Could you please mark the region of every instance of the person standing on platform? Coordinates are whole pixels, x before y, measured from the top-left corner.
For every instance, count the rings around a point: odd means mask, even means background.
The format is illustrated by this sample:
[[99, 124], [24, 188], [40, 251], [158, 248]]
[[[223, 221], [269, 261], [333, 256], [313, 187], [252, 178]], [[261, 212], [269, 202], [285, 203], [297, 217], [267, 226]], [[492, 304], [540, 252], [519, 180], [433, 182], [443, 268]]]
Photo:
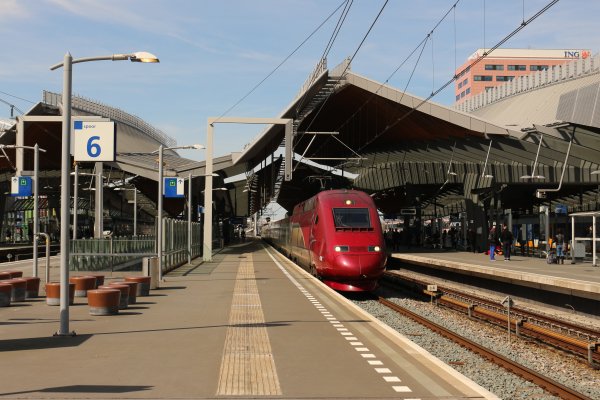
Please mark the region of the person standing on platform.
[[495, 225], [491, 227], [488, 236], [490, 261], [496, 261], [495, 256], [495, 252], [498, 241], [496, 230], [496, 226]]
[[500, 239], [502, 243], [503, 253], [504, 257], [504, 261], [510, 261], [511, 252], [511, 248], [514, 240], [514, 237], [512, 233], [508, 228], [506, 224], [504, 224], [503, 227], [502, 231], [500, 235]]
[[556, 262], [559, 264], [564, 264], [564, 260], [565, 256], [564, 252], [566, 247], [565, 244], [565, 237], [560, 229], [557, 232], [557, 233], [553, 239], [553, 241], [556, 245], [556, 255], [557, 257]]
[[476, 234], [475, 230], [471, 227], [468, 229], [467, 236], [468, 246], [473, 253], [477, 252], [476, 247], [477, 249], [476, 242]]

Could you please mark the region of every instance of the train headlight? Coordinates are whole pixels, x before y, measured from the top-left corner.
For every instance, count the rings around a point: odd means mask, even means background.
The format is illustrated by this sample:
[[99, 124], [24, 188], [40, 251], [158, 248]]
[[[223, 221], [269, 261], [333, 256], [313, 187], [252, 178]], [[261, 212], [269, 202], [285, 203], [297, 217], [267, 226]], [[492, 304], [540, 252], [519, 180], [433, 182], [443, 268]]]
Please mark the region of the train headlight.
[[380, 246], [376, 246], [378, 245], [374, 246], [369, 246], [368, 249], [369, 252], [380, 252], [381, 250]]
[[337, 252], [348, 252], [349, 250], [349, 246], [343, 245], [338, 245], [334, 247], [334, 250]]

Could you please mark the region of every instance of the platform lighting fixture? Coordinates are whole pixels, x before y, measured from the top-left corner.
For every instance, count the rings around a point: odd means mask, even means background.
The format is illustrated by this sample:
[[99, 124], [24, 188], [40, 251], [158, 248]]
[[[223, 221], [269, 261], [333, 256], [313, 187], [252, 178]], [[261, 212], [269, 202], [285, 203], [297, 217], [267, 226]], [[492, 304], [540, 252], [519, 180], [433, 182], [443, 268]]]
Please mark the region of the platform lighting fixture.
[[541, 175], [536, 175], [535, 173], [539, 156], [543, 139], [543, 132], [540, 136], [540, 140], [539, 142], [535, 160], [532, 168], [532, 172], [531, 175], [524, 175], [519, 178], [521, 179], [545, 179], [545, 177]]
[[[216, 191], [227, 191], [228, 189], [224, 187], [220, 187], [218, 188], [214, 188], [211, 190]], [[204, 193], [205, 191], [206, 190], [202, 190], [201, 193]]]
[[456, 141], [455, 141], [453, 146], [452, 149], [452, 153], [450, 161], [447, 172], [447, 175], [453, 176], [457, 176], [457, 173], [453, 171], [452, 172], [453, 159], [455, 151]]
[[596, 170], [596, 171], [591, 172], [591, 175], [596, 175], [600, 174], [600, 170]]
[[74, 59], [68, 51], [64, 56], [63, 62], [51, 66], [50, 71], [63, 67], [62, 116], [61, 176], [60, 241], [60, 320], [59, 329], [55, 335], [60, 336], [74, 335], [69, 330], [69, 253], [70, 243], [69, 232], [70, 202], [69, 183], [71, 127], [72, 65], [78, 63], [108, 60], [114, 61], [129, 60], [133, 62], [158, 63], [159, 59], [151, 53], [145, 52], [138, 52], [126, 54], [116, 54], [105, 56], [99, 56]]
[[490, 139], [490, 143], [489, 144], [483, 169], [482, 174], [481, 176], [484, 178], [493, 178], [493, 175], [485, 173], [488, 161], [491, 148], [493, 141], [493, 139]]

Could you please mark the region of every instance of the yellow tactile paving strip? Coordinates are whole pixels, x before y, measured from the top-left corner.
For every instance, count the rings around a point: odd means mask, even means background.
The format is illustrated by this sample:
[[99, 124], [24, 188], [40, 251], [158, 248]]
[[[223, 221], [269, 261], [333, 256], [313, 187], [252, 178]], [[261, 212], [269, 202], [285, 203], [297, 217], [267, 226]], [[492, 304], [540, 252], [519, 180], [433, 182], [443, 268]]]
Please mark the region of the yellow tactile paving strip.
[[245, 254], [246, 259], [241, 262], [237, 274], [225, 343], [216, 395], [246, 396], [275, 395], [282, 394], [269, 340], [255, 278], [254, 268], [251, 254]]

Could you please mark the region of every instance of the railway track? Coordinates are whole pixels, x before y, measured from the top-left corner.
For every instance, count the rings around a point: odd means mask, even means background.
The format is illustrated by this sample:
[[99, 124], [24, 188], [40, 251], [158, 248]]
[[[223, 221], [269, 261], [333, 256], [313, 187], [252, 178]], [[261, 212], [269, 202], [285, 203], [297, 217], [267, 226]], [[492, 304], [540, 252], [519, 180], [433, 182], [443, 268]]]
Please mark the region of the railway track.
[[[527, 336], [587, 359], [588, 363], [596, 369], [600, 363], [600, 332], [551, 317], [539, 314], [517, 307], [512, 307], [510, 311], [510, 329], [518, 336]], [[445, 306], [466, 314], [470, 317], [478, 318], [503, 327], [509, 326], [509, 317], [505, 309], [496, 302], [452, 289], [438, 286], [435, 293], [426, 291], [427, 283], [414, 278], [410, 278], [387, 272], [385, 276], [386, 280], [395, 284], [408, 284], [413, 288], [425, 295], [434, 297], [439, 305]]]
[[592, 398], [571, 389], [530, 369], [519, 364], [499, 354], [476, 343], [453, 332], [397, 304], [380, 297], [378, 299], [379, 303], [409, 318], [439, 334], [481, 356], [523, 378], [536, 384], [554, 395], [566, 400], [592, 400]]

